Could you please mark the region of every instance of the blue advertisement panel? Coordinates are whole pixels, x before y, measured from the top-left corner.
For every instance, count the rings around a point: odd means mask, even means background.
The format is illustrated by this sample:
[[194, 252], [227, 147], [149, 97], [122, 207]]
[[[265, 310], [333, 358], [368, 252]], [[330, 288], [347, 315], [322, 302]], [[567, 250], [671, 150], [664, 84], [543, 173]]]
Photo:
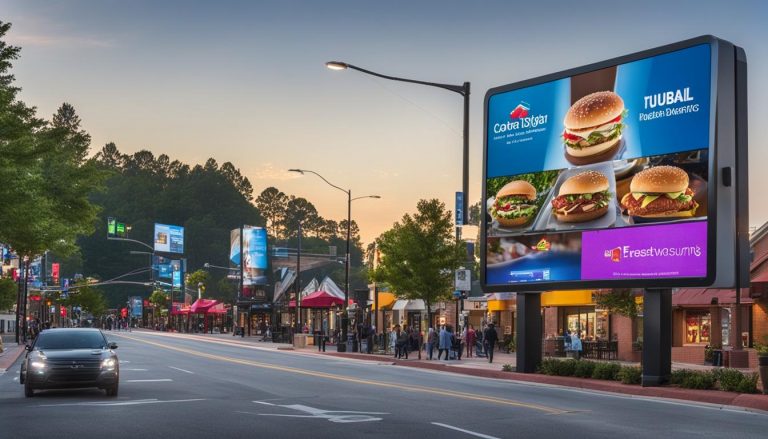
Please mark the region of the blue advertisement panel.
[[[712, 143], [712, 50], [710, 44], [698, 44], [679, 50], [523, 87], [511, 86], [487, 97], [486, 117], [485, 216], [485, 280], [490, 287], [536, 283], [676, 278], [707, 278], [707, 230], [709, 222], [709, 174]], [[630, 264], [636, 252], [615, 249], [639, 248], [642, 241], [652, 243], [655, 250], [681, 236], [688, 237], [671, 250], [642, 252], [646, 271]], [[683, 264], [671, 269], [669, 252], [676, 252], [677, 247], [696, 250], [695, 255], [673, 260]], [[618, 229], [610, 233], [598, 234], [605, 229]]]
[[157, 252], [172, 253], [184, 253], [184, 228], [180, 226], [170, 225], [155, 223], [154, 228], [154, 249]]
[[143, 299], [138, 296], [129, 297], [130, 314], [135, 317], [139, 317], [140, 318], [143, 314]]
[[243, 271], [243, 285], [265, 285], [267, 281], [266, 273], [268, 266], [267, 239], [267, 232], [265, 228], [259, 227], [244, 226], [242, 230], [243, 236], [243, 256], [244, 260]]

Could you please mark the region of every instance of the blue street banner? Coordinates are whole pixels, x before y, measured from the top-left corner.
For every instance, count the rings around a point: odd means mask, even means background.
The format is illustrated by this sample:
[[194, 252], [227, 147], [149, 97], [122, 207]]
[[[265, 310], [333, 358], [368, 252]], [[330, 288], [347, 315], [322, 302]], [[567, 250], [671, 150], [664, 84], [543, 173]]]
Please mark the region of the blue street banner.
[[463, 202], [464, 196], [463, 192], [455, 192], [455, 222], [457, 226], [463, 225], [464, 221]]

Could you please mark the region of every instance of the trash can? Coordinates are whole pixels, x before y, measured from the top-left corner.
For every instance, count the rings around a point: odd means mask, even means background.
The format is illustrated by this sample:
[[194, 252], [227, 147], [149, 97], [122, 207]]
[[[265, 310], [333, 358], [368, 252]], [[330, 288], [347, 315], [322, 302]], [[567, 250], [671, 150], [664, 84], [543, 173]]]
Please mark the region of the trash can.
[[712, 362], [713, 366], [718, 367], [722, 367], [723, 365], [723, 351], [721, 350], [713, 350], [713, 357]]

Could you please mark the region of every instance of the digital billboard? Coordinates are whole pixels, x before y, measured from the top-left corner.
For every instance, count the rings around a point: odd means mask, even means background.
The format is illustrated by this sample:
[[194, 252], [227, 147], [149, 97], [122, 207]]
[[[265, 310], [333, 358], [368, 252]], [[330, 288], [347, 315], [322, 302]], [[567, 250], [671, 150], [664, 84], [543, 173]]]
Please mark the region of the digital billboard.
[[713, 44], [703, 41], [687, 47], [594, 69], [582, 69], [492, 89], [486, 95], [483, 207], [483, 283], [493, 291], [513, 290], [524, 291], [571, 287], [663, 284], [664, 280], [693, 285], [710, 283], [714, 274], [713, 242], [717, 201], [713, 177], [715, 86]]
[[256, 285], [263, 285], [267, 284], [268, 255], [267, 254], [267, 232], [265, 228], [261, 227], [244, 226], [242, 229], [242, 243], [244, 264], [243, 265], [243, 286]]
[[184, 253], [184, 228], [180, 226], [170, 225], [155, 223], [154, 228], [154, 250], [158, 252], [171, 253]]

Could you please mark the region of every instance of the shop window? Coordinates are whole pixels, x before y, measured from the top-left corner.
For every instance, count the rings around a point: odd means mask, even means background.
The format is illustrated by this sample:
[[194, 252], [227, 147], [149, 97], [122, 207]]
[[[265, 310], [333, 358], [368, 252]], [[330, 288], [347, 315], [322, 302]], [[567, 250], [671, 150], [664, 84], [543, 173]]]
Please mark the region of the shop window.
[[686, 315], [686, 343], [707, 343], [710, 341], [711, 321], [711, 316], [709, 312], [697, 311], [689, 311]]

